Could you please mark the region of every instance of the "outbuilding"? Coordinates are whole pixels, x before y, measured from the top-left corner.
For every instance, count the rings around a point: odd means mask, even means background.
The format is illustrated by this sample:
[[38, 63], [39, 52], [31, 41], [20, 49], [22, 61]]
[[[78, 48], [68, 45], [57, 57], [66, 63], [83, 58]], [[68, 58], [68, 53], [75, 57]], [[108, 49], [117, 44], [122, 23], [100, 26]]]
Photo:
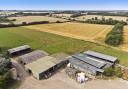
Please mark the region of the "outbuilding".
[[103, 73], [105, 68], [108, 68], [114, 66], [115, 62], [116, 64], [117, 58], [112, 56], [111, 56], [96, 52], [92, 51], [88, 51], [86, 52], [73, 55], [70, 57], [69, 58], [69, 62], [73, 68], [74, 68], [81, 71], [86, 73], [86, 75], [92, 75], [97, 76], [95, 75], [101, 74]]
[[41, 58], [49, 55], [47, 52], [41, 50], [38, 50], [31, 52], [24, 55], [18, 57], [20, 63], [25, 65], [32, 62], [37, 60]]
[[12, 57], [26, 53], [27, 53], [31, 51], [31, 47], [28, 45], [23, 45], [25, 46], [21, 46], [14, 48], [10, 49], [7, 51], [8, 55]]
[[67, 61], [66, 59], [60, 60], [59, 60], [55, 58], [50, 56], [46, 56], [44, 57], [39, 59], [33, 62], [26, 65], [25, 66], [26, 70], [30, 73], [37, 79], [39, 80], [48, 78], [57, 71], [57, 70], [65, 65], [66, 65]]

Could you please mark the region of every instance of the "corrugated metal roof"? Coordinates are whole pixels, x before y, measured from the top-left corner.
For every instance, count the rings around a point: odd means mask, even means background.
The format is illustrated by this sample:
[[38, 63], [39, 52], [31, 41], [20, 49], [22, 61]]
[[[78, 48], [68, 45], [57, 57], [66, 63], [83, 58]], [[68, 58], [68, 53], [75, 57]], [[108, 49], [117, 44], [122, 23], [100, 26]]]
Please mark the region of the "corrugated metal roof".
[[98, 68], [100, 68], [106, 65], [106, 63], [102, 61], [98, 60], [94, 58], [88, 57], [87, 55], [83, 54], [78, 54], [71, 56], [80, 60], [89, 64]]
[[23, 45], [25, 46], [21, 46], [14, 48], [8, 50], [8, 51], [11, 55], [12, 53], [20, 51], [31, 48], [29, 45]]
[[88, 55], [95, 57], [100, 58], [107, 61], [114, 62], [118, 59], [117, 58], [112, 56], [107, 55], [100, 53], [92, 51], [88, 51], [84, 52], [87, 56]]
[[96, 74], [97, 71], [101, 72], [105, 71], [104, 70], [97, 68], [85, 62], [72, 57], [69, 59], [69, 61], [70, 63], [77, 66], [81, 69], [85, 69], [83, 70], [82, 71], [86, 70], [84, 71], [88, 71], [92, 73], [92, 74]]
[[40, 74], [40, 73], [45, 71], [54, 66], [56, 64], [50, 60], [55, 60], [55, 58], [49, 56], [45, 56], [47, 57], [44, 57], [36, 61], [29, 64], [25, 65], [26, 68], [30, 69], [33, 73]]
[[20, 61], [21, 61], [27, 64], [37, 60], [41, 58], [49, 55], [47, 52], [39, 50], [35, 50], [37, 51], [34, 51], [30, 53], [20, 56], [19, 57]]
[[39, 74], [45, 71], [59, 63], [61, 62], [56, 59], [56, 58], [48, 56], [46, 56], [38, 60], [33, 62], [26, 65], [25, 66], [26, 68], [31, 70], [33, 73], [38, 74]]

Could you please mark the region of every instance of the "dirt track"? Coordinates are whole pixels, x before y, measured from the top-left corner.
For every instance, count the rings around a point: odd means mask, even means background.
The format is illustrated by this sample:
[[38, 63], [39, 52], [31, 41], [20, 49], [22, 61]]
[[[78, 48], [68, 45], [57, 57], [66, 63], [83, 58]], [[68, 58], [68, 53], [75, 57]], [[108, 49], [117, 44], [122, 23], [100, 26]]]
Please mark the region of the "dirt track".
[[19, 89], [128, 89], [128, 82], [124, 81], [120, 79], [110, 80], [93, 80], [88, 82], [84, 84], [79, 84], [75, 81], [74, 80], [69, 78], [65, 73], [64, 70], [62, 70], [56, 74], [49, 79], [47, 80], [43, 80], [39, 81], [35, 79], [32, 77], [28, 77], [23, 83]]

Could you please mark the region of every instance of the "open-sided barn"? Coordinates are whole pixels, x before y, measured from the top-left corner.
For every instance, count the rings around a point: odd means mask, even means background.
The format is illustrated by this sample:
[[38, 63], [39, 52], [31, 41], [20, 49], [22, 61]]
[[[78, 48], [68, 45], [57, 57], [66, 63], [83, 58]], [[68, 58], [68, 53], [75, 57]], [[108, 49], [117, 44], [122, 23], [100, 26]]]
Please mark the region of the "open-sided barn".
[[37, 60], [41, 58], [49, 55], [47, 52], [39, 50], [37, 50], [32, 52], [31, 52], [27, 54], [20, 56], [19, 56], [18, 60], [19, 58], [19, 62], [25, 65], [32, 62]]
[[21, 46], [14, 48], [10, 49], [6, 52], [10, 55], [9, 56], [13, 57], [14, 56], [20, 55], [31, 51], [31, 47], [28, 45], [23, 45], [25, 46]]
[[67, 59], [62, 59], [64, 60], [60, 59], [60, 60], [50, 56], [46, 56], [44, 57], [39, 59], [33, 62], [26, 65], [25, 66], [26, 70], [33, 75], [36, 79], [40, 80], [41, 79], [50, 77], [53, 73], [56, 73], [54, 72], [63, 66], [67, 63]]
[[72, 66], [77, 69], [86, 73], [87, 74], [96, 75], [100, 73], [103, 73], [105, 68], [107, 68], [111, 67], [116, 63], [117, 59], [118, 58], [107, 55], [102, 54], [97, 52], [92, 51], [88, 51], [86, 52], [74, 55], [69, 58], [69, 64], [70, 62]]

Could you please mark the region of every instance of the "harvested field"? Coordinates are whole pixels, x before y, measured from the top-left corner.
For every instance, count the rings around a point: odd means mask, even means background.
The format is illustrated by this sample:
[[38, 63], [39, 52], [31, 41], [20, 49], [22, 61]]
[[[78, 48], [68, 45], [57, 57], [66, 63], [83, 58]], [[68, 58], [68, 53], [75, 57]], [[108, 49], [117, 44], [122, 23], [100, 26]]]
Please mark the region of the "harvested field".
[[39, 81], [35, 79], [32, 77], [28, 77], [23, 83], [20, 87], [19, 89], [127, 89], [128, 87], [128, 82], [120, 79], [110, 80], [92, 80], [87, 82], [83, 84], [80, 84], [75, 81], [76, 80], [71, 79], [66, 75], [64, 70], [60, 70], [59, 72], [50, 78], [46, 80], [43, 80]]
[[128, 51], [128, 26], [125, 26], [124, 29], [124, 43], [119, 47], [122, 49]]
[[37, 25], [29, 26], [25, 27], [28, 28], [37, 30], [47, 32], [56, 34], [65, 36], [70, 37], [71, 37], [84, 40], [96, 40], [100, 42], [104, 42], [104, 39], [106, 35], [112, 28], [112, 26], [110, 25], [99, 25], [93, 24], [77, 23], [64, 23], [60, 24], [53, 24]]
[[12, 22], [16, 23], [14, 24], [19, 24], [23, 22], [28, 22], [26, 23], [31, 22], [40, 21], [44, 21], [55, 22], [59, 20], [60, 21], [67, 21], [65, 19], [53, 18], [54, 17], [41, 16], [23, 16], [21, 17], [9, 17], [10, 20], [15, 19], [17, 20]]
[[90, 19], [97, 17], [99, 18], [97, 19], [102, 19], [103, 16], [105, 19], [113, 18], [111, 19], [116, 20], [123, 21], [121, 20], [126, 21], [128, 18], [128, 17], [115, 16], [107, 16], [95, 15], [85, 15], [87, 16], [82, 16], [75, 18], [78, 20], [83, 20], [81, 21], [85, 20]]

